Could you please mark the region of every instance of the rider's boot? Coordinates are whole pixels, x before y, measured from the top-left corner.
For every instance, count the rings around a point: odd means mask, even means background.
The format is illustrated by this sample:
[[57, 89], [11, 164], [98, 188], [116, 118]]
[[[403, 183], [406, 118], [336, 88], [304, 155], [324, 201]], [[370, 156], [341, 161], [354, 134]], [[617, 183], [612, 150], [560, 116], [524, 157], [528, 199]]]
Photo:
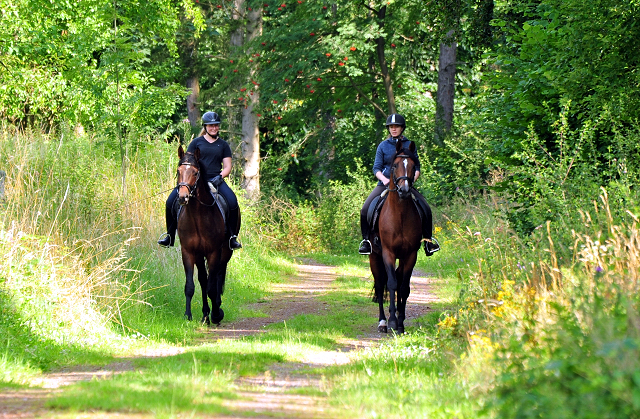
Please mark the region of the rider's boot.
[[231, 235], [229, 241], [229, 248], [232, 250], [236, 250], [242, 248], [241, 243], [237, 239], [237, 233], [239, 213], [239, 207], [229, 211], [229, 219], [228, 221], [229, 231]]
[[361, 230], [363, 239], [360, 245], [358, 250], [359, 254], [363, 255], [367, 255], [371, 254], [372, 250], [371, 243], [369, 239], [370, 230], [368, 222], [365, 215], [364, 218], [361, 214]]
[[363, 255], [367, 255], [371, 254], [372, 250], [370, 241], [367, 239], [363, 239], [358, 250], [359, 254]]
[[426, 256], [431, 256], [436, 252], [440, 250], [440, 246], [437, 240], [433, 237], [430, 238], [432, 239], [424, 239], [424, 248]]
[[171, 233], [167, 232], [162, 234], [159, 240], [157, 241], [160, 246], [165, 247], [170, 247], [174, 246], [175, 238], [175, 234], [171, 236]]
[[[163, 247], [169, 247], [174, 246], [177, 227], [177, 221], [174, 216], [172, 210], [173, 201], [170, 197], [167, 202], [166, 209], [166, 220], [167, 232], [162, 234], [158, 240], [158, 244]], [[171, 203], [168, 202], [171, 201]]]

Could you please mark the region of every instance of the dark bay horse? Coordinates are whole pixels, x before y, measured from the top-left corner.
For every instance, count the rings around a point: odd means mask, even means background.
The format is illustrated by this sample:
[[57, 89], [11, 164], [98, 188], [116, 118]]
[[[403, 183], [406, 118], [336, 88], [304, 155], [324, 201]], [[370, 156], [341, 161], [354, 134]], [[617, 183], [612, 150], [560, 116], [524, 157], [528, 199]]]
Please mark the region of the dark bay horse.
[[[194, 264], [198, 270], [198, 280], [201, 286], [203, 301], [203, 315], [202, 322], [208, 324], [212, 323], [219, 324], [224, 316], [224, 312], [221, 308], [221, 299], [224, 289], [227, 265], [232, 255], [232, 251], [228, 245], [229, 237], [225, 230], [225, 224], [222, 213], [214, 201], [207, 183], [200, 175], [200, 168], [199, 164], [200, 150], [196, 149], [195, 153], [185, 153], [181, 145], [178, 150], [179, 161], [177, 174], [178, 184], [178, 201], [181, 207], [179, 214], [177, 232], [181, 246], [182, 257], [186, 278], [185, 288], [186, 304], [185, 318], [192, 320], [191, 303], [195, 291], [194, 278]], [[211, 300], [212, 310], [210, 310], [207, 297]]]
[[[370, 268], [374, 277], [374, 285], [375, 299], [379, 305], [379, 322], [378, 331], [387, 333], [387, 324], [383, 306], [385, 289], [388, 289], [390, 298], [388, 326], [400, 333], [404, 333], [405, 308], [410, 292], [410, 278], [416, 262], [422, 236], [420, 215], [411, 195], [412, 184], [415, 174], [415, 144], [412, 140], [409, 149], [403, 149], [400, 140], [396, 147], [396, 151], [386, 192], [388, 196], [381, 210], [378, 220], [378, 235], [380, 242], [380, 246], [373, 246], [373, 251], [369, 256]], [[396, 318], [396, 292], [397, 294], [397, 309], [398, 314]], [[398, 267], [394, 266], [398, 259]]]

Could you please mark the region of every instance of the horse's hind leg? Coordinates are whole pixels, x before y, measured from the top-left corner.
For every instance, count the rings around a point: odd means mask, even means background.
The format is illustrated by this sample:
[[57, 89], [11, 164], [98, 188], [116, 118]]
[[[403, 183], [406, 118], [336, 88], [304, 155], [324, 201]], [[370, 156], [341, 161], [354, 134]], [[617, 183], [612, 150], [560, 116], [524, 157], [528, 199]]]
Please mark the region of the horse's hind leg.
[[370, 266], [374, 279], [374, 285], [375, 301], [377, 301], [379, 306], [379, 316], [378, 331], [382, 333], [387, 333], [387, 320], [384, 311], [384, 294], [387, 281], [385, 269], [381, 259], [378, 255], [371, 253], [369, 256], [370, 262]]
[[209, 318], [210, 310], [207, 297], [207, 277], [208, 279], [207, 271], [204, 260], [204, 258], [198, 258], [196, 264], [198, 271], [198, 280], [200, 284], [203, 302], [202, 313], [203, 311], [203, 316], [201, 322], [208, 325], [210, 322]]

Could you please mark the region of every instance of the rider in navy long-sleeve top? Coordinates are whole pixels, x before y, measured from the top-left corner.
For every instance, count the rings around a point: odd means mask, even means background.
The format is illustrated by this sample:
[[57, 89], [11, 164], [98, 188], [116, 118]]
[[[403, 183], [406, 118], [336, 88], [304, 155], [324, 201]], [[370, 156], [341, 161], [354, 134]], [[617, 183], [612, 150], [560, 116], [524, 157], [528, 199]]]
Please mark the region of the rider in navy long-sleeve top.
[[[367, 214], [370, 204], [376, 196], [380, 196], [387, 187], [391, 173], [391, 168], [396, 151], [396, 145], [398, 141], [402, 141], [403, 146], [409, 147], [410, 141], [406, 137], [402, 135], [406, 126], [405, 120], [403, 116], [398, 114], [392, 114], [387, 118], [386, 125], [391, 136], [378, 145], [375, 159], [373, 167], [373, 173], [379, 181], [377, 185], [366, 200], [361, 210], [361, 227], [363, 240], [360, 245], [359, 254], [371, 254], [371, 244], [369, 240], [370, 232], [370, 228], [367, 218]], [[425, 239], [424, 244], [425, 253], [428, 257], [440, 249], [436, 241], [432, 241], [432, 219], [431, 210], [425, 199], [417, 190], [413, 189], [412, 192], [417, 199], [421, 200], [427, 213], [422, 226], [422, 232]], [[417, 181], [420, 174], [420, 163], [416, 153], [416, 166], [415, 176], [413, 182]]]

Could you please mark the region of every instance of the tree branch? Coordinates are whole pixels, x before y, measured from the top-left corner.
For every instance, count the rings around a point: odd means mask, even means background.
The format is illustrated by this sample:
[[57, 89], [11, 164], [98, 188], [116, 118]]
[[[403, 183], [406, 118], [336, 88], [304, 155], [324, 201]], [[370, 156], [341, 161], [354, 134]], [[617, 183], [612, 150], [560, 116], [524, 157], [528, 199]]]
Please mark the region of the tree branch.
[[376, 103], [371, 100], [353, 81], [353, 80], [350, 75], [347, 74], [348, 79], [351, 81], [352, 85], [358, 92], [363, 97], [373, 106], [383, 114], [386, 119], [387, 115], [385, 111]]
[[368, 9], [372, 12], [377, 15], [378, 13], [378, 11], [377, 11], [371, 7], [367, 4], [366, 3], [364, 0], [362, 3], [364, 7]]

